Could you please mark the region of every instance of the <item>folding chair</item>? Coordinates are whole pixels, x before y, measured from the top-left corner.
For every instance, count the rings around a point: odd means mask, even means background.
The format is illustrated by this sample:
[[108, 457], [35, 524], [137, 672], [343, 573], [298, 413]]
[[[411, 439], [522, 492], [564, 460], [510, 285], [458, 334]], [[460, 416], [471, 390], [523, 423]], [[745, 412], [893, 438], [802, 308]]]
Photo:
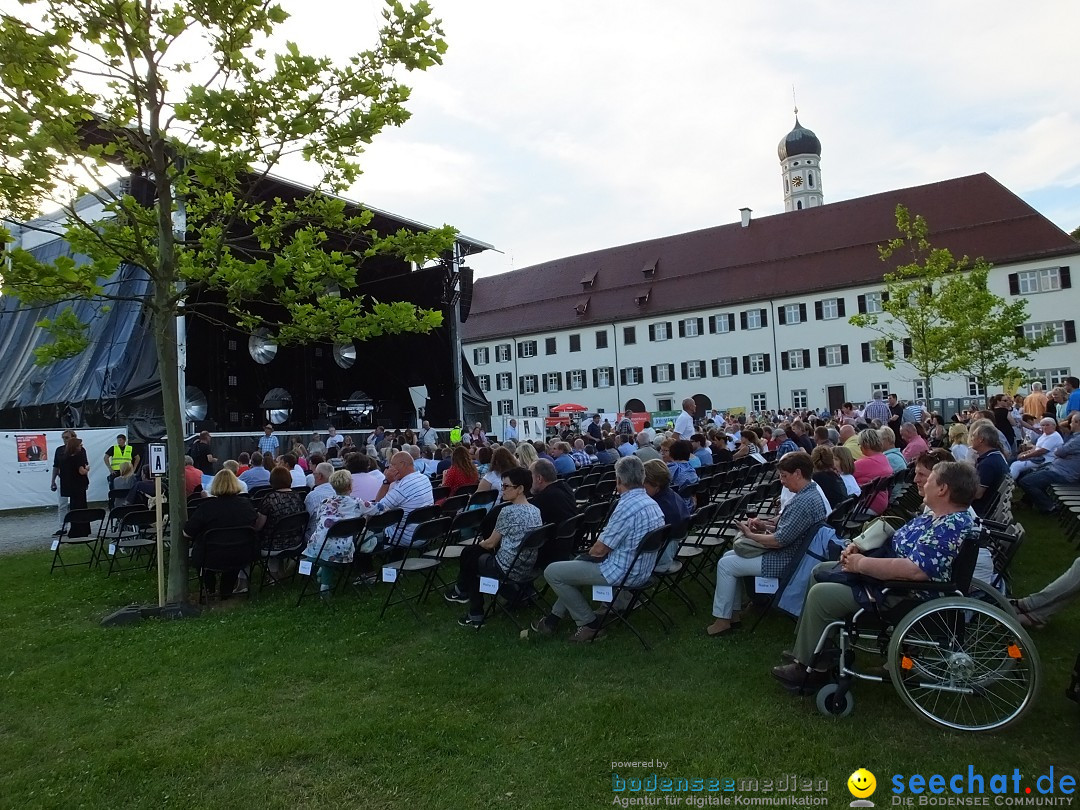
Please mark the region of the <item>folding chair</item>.
[[[397, 532], [399, 525], [403, 522], [404, 514], [403, 510], [399, 508], [394, 508], [381, 513], [368, 515], [366, 519], [366, 526], [354, 553], [352, 568], [345, 577], [359, 593], [361, 589], [373, 586], [379, 580], [374, 573], [363, 570], [366, 561], [380, 549], [385, 549]], [[358, 550], [369, 536], [384, 537], [376, 544], [376, 550], [369, 554], [363, 554]]]
[[[98, 560], [99, 548], [106, 524], [106, 513], [104, 509], [97, 508], [73, 509], [66, 513], [59, 535], [52, 540], [51, 547], [53, 554], [50, 570], [50, 575], [56, 568], [79, 567], [85, 565], [92, 569]], [[65, 546], [82, 546], [89, 551], [89, 559], [84, 562], [66, 563], [62, 560], [61, 549]], [[90, 533], [84, 537], [70, 537], [72, 524], [90, 524]], [[93, 523], [98, 523], [97, 530], [94, 529]]]
[[764, 618], [779, 602], [792, 577], [798, 568], [803, 558], [806, 554], [817, 533], [826, 523], [822, 521], [814, 524], [796, 543], [797, 551], [778, 578], [778, 587], [770, 596], [764, 607], [756, 618], [750, 629], [752, 633]]
[[[424, 552], [422, 556], [436, 558], [443, 561], [459, 559], [464, 549], [469, 546], [476, 544], [482, 538], [479, 531], [480, 527], [487, 515], [482, 509], [461, 511], [453, 518], [444, 542], [439, 544], [436, 548], [430, 548]], [[451, 584], [441, 578], [436, 568], [434, 577], [438, 582], [436, 590], [443, 590]]]
[[[297, 608], [308, 594], [308, 582], [318, 581], [317, 574], [319, 568], [325, 567], [338, 573], [339, 579], [336, 587], [340, 588], [343, 582], [348, 579], [354, 562], [334, 562], [323, 559], [323, 554], [328, 543], [334, 538], [351, 537], [354, 547], [354, 561], [356, 556], [356, 549], [361, 544], [357, 541], [365, 533], [369, 520], [363, 516], [336, 521], [328, 530], [315, 556], [310, 559], [311, 567], [309, 574], [305, 575], [305, 580], [297, 600]], [[328, 591], [323, 591], [319, 582], [317, 594], [329, 594], [336, 589], [332, 586]], [[308, 561], [304, 559], [301, 564]], [[323, 596], [325, 602], [327, 597]]]
[[[643, 599], [644, 595], [659, 583], [653, 573], [657, 558], [669, 539], [671, 527], [663, 526], [646, 534], [639, 542], [631, 564], [621, 581], [612, 587], [612, 601], [609, 608], [603, 615], [600, 622], [601, 630], [613, 624], [617, 621], [627, 626], [647, 651], [652, 649], [637, 628], [631, 623], [630, 618], [635, 607], [643, 607], [658, 620], [666, 635], [674, 623], [670, 616], [659, 606], [654, 598]], [[638, 567], [640, 562], [647, 567], [649, 574], [645, 581], [638, 585], [629, 585], [630, 579]], [[630, 599], [624, 608], [618, 610], [614, 608], [623, 593], [630, 593]], [[596, 635], [590, 640], [595, 641]]]
[[578, 551], [586, 550], [595, 543], [607, 520], [609, 512], [609, 505], [605, 502], [590, 504], [584, 511], [580, 525]]
[[440, 486], [433, 487], [433, 498], [435, 501], [439, 501], [450, 496], [450, 487]]
[[462, 486], [457, 489], [455, 495], [471, 495], [476, 492], [478, 487], [478, 483], [476, 484], [471, 484]]
[[500, 494], [495, 488], [481, 492], [475, 492], [469, 496], [468, 503], [465, 508], [469, 510], [484, 509], [485, 511], [491, 508], [498, 499]]
[[[272, 532], [265, 537], [257, 561], [262, 571], [259, 591], [260, 595], [269, 578], [274, 586], [293, 579], [297, 576], [295, 571], [287, 577], [278, 577], [270, 569], [270, 561], [291, 559], [297, 562], [307, 544], [304, 536], [309, 520], [308, 512], [297, 512], [285, 516], [276, 522]], [[291, 539], [288, 543], [275, 548], [283, 539]]]
[[[381, 619], [390, 606], [403, 603], [407, 605], [416, 618], [421, 618], [412, 602], [420, 602], [430, 590], [430, 586], [436, 570], [441, 564], [442, 560], [437, 557], [425, 557], [423, 552], [441, 539], [444, 539], [453, 521], [446, 516], [416, 523], [411, 546], [404, 547], [405, 553], [403, 558], [386, 562], [382, 568], [382, 579], [392, 583], [380, 612]], [[407, 595], [404, 583], [407, 577], [418, 574], [424, 576], [423, 583], [415, 595]], [[396, 601], [393, 595], [401, 590]]]
[[443, 516], [452, 517], [463, 509], [467, 507], [471, 496], [468, 494], [460, 494], [447, 498], [440, 506], [440, 511]]
[[659, 556], [664, 557], [664, 551], [673, 544], [677, 545], [675, 555], [664, 570], [654, 567], [653, 575], [656, 579], [657, 583], [653, 591], [653, 597], [658, 597], [667, 590], [673, 593], [687, 608], [692, 615], [696, 614], [696, 608], [688, 593], [681, 586], [681, 581], [689, 574], [689, 566], [679, 558], [678, 551], [682, 549], [688, 537], [692, 518], [691, 519], [670, 527], [667, 544]]
[[[155, 512], [147, 510], [127, 512], [121, 519], [117, 536], [108, 543], [109, 568], [106, 575], [109, 576], [114, 570], [119, 573], [124, 571], [140, 569], [149, 570], [156, 558], [156, 537], [153, 530], [156, 523]], [[146, 564], [123, 566], [118, 563], [123, 557], [127, 557], [134, 563], [145, 551], [149, 559]]]
[[[515, 607], [520, 607], [522, 603], [518, 598], [521, 588], [531, 585], [542, 574], [542, 569], [534, 565], [525, 579], [513, 579], [504, 573], [492, 578], [498, 580], [499, 586], [486, 608], [484, 614], [484, 623], [492, 616], [497, 608], [510, 619], [519, 632], [525, 628], [517, 620], [512, 612]], [[548, 523], [531, 530], [522, 538], [510, 567], [511, 572], [516, 567], [523, 553], [536, 551], [538, 561], [541, 548], [556, 539], [557, 529], [555, 524]], [[538, 593], [531, 591], [538, 597]]]
[[250, 580], [250, 571], [258, 556], [259, 547], [257, 534], [253, 528], [249, 527], [226, 527], [209, 529], [197, 538], [192, 548], [191, 561], [198, 569], [200, 585], [199, 596], [200, 604], [204, 603], [206, 595], [203, 574], [209, 572], [220, 574], [232, 571], [246, 571]]

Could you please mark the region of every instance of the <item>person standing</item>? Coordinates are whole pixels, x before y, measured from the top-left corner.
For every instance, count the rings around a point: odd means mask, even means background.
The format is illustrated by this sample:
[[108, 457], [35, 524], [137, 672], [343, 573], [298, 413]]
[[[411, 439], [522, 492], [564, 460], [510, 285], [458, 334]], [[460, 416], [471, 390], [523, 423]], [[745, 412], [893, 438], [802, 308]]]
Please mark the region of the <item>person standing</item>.
[[280, 448], [280, 443], [277, 437], [273, 435], [274, 429], [273, 425], [268, 423], [264, 427], [264, 436], [260, 437], [258, 444], [260, 450], [264, 457], [268, 455], [272, 458], [276, 459]]
[[[62, 442], [54, 454], [51, 481], [51, 491], [58, 492], [58, 478], [60, 477], [62, 460], [65, 454], [67, 442], [76, 436], [75, 430], [64, 430], [61, 436]], [[52, 536], [59, 536], [62, 532], [62, 528], [65, 516], [70, 507], [69, 498], [61, 492], [58, 495], [58, 527]]]
[[[87, 456], [81, 439], [74, 435], [67, 442], [60, 466], [60, 495], [69, 498], [69, 510], [87, 509], [87, 490], [89, 486], [89, 466]], [[90, 533], [90, 523], [72, 523], [68, 533], [68, 537], [87, 537]]]
[[109, 471], [109, 483], [111, 488], [113, 480], [119, 475], [120, 467], [126, 462], [131, 464], [133, 472], [139, 468], [140, 456], [134, 453], [134, 447], [127, 442], [126, 434], [117, 434], [116, 443], [105, 452], [104, 461], [106, 467]]
[[438, 441], [438, 434], [436, 430], [432, 428], [428, 420], [423, 420], [421, 429], [418, 434], [417, 439], [418, 445], [423, 448], [436, 448]]
[[211, 454], [211, 436], [209, 432], [204, 430], [199, 435], [197, 441], [193, 443], [191, 450], [191, 457], [193, 461], [193, 466], [202, 472], [203, 475], [212, 476], [214, 472], [213, 464], [218, 460]]
[[509, 441], [509, 440], [516, 441], [519, 439], [517, 420], [513, 418], [511, 418], [505, 432], [503, 439]]
[[675, 424], [673, 438], [676, 440], [685, 440], [689, 441], [694, 431], [694, 415], [696, 411], [696, 404], [693, 398], [687, 398], [682, 401], [682, 411], [677, 418]]

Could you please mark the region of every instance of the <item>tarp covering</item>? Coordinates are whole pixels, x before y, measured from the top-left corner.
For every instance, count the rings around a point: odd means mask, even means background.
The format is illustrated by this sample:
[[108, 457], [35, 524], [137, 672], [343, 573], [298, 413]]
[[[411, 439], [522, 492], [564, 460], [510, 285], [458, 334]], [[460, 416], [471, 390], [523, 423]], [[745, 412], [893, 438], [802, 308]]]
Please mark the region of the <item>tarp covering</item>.
[[[0, 411], [5, 413], [4, 421], [10, 425], [13, 410], [18, 410], [20, 424], [46, 424], [40, 418], [44, 413], [62, 415], [66, 407], [90, 407], [99, 411], [101, 424], [122, 423], [136, 415], [140, 407], [133, 407], [134, 400], [156, 395], [159, 389], [156, 355], [142, 301], [149, 290], [150, 280], [140, 267], [124, 264], [107, 283], [110, 294], [131, 300], [82, 300], [40, 308], [24, 308], [19, 300], [7, 295], [0, 300], [0, 376]], [[50, 340], [48, 335], [35, 324], [44, 318], [54, 318], [68, 305], [82, 321], [89, 324], [89, 349], [72, 358], [43, 367], [35, 365], [34, 349]], [[89, 259], [74, 253], [64, 240], [55, 240], [29, 250], [40, 260], [49, 262], [64, 254], [72, 257], [80, 265]], [[160, 411], [159, 404], [150, 410]]]

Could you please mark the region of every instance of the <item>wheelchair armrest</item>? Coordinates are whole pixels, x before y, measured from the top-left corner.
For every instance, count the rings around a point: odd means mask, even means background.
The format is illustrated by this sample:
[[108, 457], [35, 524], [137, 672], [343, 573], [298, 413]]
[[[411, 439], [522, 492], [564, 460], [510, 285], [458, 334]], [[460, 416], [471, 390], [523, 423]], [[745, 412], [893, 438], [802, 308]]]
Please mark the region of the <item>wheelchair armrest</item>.
[[962, 590], [955, 583], [949, 582], [918, 581], [910, 580], [881, 580], [879, 586], [883, 592], [898, 591], [908, 592], [913, 591], [926, 591], [943, 594], [958, 593]]

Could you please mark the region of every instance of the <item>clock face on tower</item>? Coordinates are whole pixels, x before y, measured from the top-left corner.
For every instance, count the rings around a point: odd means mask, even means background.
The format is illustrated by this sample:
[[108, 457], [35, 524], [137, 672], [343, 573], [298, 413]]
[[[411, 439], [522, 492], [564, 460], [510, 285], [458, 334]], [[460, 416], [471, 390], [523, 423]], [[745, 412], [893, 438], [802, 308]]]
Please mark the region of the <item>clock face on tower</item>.
[[802, 186], [803, 180], [801, 176], [795, 176], [791, 181], [793, 186], [797, 188]]

